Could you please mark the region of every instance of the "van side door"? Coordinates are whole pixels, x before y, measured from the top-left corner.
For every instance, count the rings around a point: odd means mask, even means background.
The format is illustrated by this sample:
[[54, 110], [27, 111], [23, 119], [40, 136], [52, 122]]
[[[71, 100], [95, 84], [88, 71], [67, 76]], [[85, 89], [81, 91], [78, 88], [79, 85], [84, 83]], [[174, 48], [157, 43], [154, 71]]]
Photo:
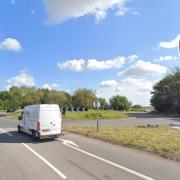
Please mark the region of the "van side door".
[[29, 129], [29, 120], [30, 112], [26, 110], [23, 112], [23, 122], [24, 124], [23, 125], [25, 130], [28, 131]]

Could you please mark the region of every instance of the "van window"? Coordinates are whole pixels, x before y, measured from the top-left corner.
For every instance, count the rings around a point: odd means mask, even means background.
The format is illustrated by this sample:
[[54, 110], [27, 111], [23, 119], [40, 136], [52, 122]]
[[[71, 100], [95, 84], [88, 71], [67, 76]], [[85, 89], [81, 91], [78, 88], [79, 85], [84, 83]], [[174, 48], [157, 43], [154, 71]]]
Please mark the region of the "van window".
[[23, 116], [30, 117], [30, 112], [28, 111], [24, 111], [23, 114]]

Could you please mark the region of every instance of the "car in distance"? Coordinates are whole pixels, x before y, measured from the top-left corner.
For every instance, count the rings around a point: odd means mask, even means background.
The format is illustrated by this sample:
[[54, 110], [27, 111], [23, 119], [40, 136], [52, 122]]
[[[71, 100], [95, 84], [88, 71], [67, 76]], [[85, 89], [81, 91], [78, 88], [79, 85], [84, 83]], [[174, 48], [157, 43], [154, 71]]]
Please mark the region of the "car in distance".
[[149, 113], [150, 111], [151, 110], [145, 109], [144, 112]]
[[59, 106], [55, 104], [41, 104], [39, 105], [30, 105], [25, 107], [21, 115], [18, 119], [20, 120], [18, 124], [18, 132], [23, 132], [28, 134], [31, 135], [33, 140], [43, 139], [46, 138], [50, 138], [54, 139], [60, 136], [60, 135], [62, 131], [62, 125], [61, 127], [62, 117], [61, 112]]

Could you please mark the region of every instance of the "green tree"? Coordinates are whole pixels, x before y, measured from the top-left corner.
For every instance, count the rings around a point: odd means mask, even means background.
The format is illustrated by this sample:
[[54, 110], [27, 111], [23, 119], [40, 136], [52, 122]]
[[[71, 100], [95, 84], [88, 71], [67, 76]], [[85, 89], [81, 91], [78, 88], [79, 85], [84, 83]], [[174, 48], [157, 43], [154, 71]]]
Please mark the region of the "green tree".
[[72, 96], [68, 93], [64, 91], [61, 92], [65, 94], [63, 95], [65, 95], [67, 99], [66, 103], [64, 107], [72, 107], [73, 106], [72, 102], [73, 104], [72, 100]]
[[153, 89], [151, 103], [157, 111], [162, 112], [176, 113], [180, 113], [180, 70], [178, 69], [176, 69], [173, 73], [169, 74], [164, 78], [154, 85]]
[[93, 108], [93, 103], [96, 98], [95, 92], [93, 90], [89, 89], [79, 89], [75, 91], [73, 97], [73, 105], [76, 107], [82, 107]]
[[117, 95], [118, 96], [112, 96], [114, 97], [110, 98], [110, 103], [111, 107], [115, 110], [124, 110], [122, 111], [126, 110], [126, 111], [130, 109], [131, 105], [131, 103], [125, 96], [121, 96]]
[[9, 102], [8, 109], [18, 110], [17, 109], [21, 108], [22, 102], [21, 89], [17, 87], [11, 87], [9, 90], [10, 95], [9, 100]]
[[1, 110], [7, 110], [9, 105], [10, 93], [7, 91], [4, 91], [0, 92], [0, 102]]
[[100, 109], [107, 109], [109, 105], [108, 104], [105, 98], [100, 98], [98, 99], [100, 103]]
[[132, 108], [139, 109], [143, 107], [140, 105], [133, 105]]
[[8, 91], [4, 91], [0, 92], [0, 109], [5, 109], [3, 110], [11, 109], [16, 110], [20, 108], [23, 108], [28, 105], [37, 104], [46, 104], [51, 103], [59, 104], [60, 107], [70, 106], [70, 99], [72, 99], [70, 95], [66, 92], [62, 91], [62, 92], [51, 90], [53, 91], [51, 91], [47, 89], [37, 89], [34, 87], [28, 87], [22, 86], [24, 87], [11, 87]]
[[65, 93], [52, 90], [52, 91], [49, 92], [47, 98], [47, 102], [51, 104], [58, 104], [61, 108], [65, 106], [67, 103], [67, 96], [66, 98]]
[[36, 104], [40, 104], [41, 102], [41, 97], [36, 88], [34, 87], [22, 87], [20, 88], [21, 96], [21, 107], [23, 107], [29, 105]]
[[50, 92], [50, 90], [46, 89], [38, 89], [37, 92], [37, 96], [39, 97], [39, 101], [41, 101], [38, 103], [43, 104], [47, 104], [48, 102], [48, 95]]

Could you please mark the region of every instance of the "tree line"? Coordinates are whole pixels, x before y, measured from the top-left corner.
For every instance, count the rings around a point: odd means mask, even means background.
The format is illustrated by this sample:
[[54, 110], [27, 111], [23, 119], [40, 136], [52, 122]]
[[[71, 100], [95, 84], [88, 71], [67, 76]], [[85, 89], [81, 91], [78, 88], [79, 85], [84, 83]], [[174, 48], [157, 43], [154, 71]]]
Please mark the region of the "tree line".
[[[117, 95], [110, 98], [109, 103], [103, 98], [97, 98], [94, 90], [88, 89], [77, 89], [71, 96], [68, 92], [44, 89], [40, 89], [33, 87], [27, 87], [12, 87], [8, 90], [0, 91], [0, 110], [11, 110], [15, 111], [15, 110], [24, 108], [26, 105], [39, 104], [58, 104], [61, 108], [65, 108], [69, 107], [74, 108], [79, 108], [84, 107], [93, 109], [93, 102], [98, 99], [100, 102], [100, 109], [109, 109], [126, 111], [133, 107], [137, 109], [142, 107], [140, 105], [136, 105], [132, 106], [132, 103], [125, 96], [121, 96]], [[167, 74], [164, 78], [154, 85], [152, 93], [151, 104], [155, 109], [157, 111], [165, 113], [176, 113], [180, 114], [180, 69], [177, 68], [173, 73]]]
[[100, 109], [104, 109], [125, 110], [129, 110], [131, 103], [126, 97], [122, 96], [113, 96], [108, 103], [107, 100], [103, 98], [97, 98], [96, 95], [95, 91], [90, 89], [77, 89], [71, 96], [68, 92], [62, 91], [51, 90], [45, 89], [41, 89], [33, 87], [28, 87], [22, 86], [24, 87], [12, 87], [8, 90], [0, 92], [0, 110], [5, 110], [14, 111], [18, 109], [21, 109], [28, 105], [37, 104], [57, 104], [62, 108], [80, 108], [85, 107], [91, 109], [93, 108], [93, 102], [98, 99], [100, 103]]
[[165, 77], [157, 83], [155, 85], [153, 88], [151, 103], [157, 111], [165, 113], [176, 113], [180, 114], [180, 69], [178, 68], [177, 67], [174, 71], [166, 75], [166, 77]]

